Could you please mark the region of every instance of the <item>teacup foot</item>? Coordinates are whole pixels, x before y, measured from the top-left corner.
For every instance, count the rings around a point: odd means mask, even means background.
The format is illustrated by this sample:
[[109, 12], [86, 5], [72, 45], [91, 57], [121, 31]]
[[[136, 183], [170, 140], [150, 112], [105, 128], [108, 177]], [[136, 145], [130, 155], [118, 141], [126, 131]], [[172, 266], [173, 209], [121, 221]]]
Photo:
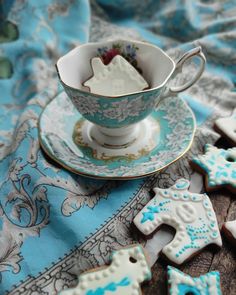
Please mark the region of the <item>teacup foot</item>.
[[102, 127], [95, 125], [94, 124], [91, 128], [90, 135], [93, 140], [97, 141], [97, 143], [101, 146], [112, 149], [119, 149], [126, 148], [133, 144], [139, 138], [141, 130], [140, 129], [140, 123], [138, 123], [133, 125], [125, 127], [119, 128], [110, 128]]
[[137, 159], [148, 154], [157, 144], [159, 140], [160, 130], [159, 123], [151, 117], [149, 117], [144, 120], [136, 124], [121, 128], [107, 128], [96, 125], [88, 121], [83, 119], [77, 122], [74, 129], [73, 138], [75, 143], [80, 147], [84, 147], [89, 148], [92, 152], [92, 154], [95, 159], [104, 160], [114, 159], [114, 157], [123, 158], [130, 160]]

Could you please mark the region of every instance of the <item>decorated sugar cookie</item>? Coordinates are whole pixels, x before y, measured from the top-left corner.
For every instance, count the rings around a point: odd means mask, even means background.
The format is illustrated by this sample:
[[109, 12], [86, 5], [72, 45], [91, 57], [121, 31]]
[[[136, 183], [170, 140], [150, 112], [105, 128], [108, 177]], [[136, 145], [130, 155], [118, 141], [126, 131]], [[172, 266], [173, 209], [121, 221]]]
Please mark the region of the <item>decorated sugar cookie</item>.
[[197, 278], [193, 278], [189, 275], [185, 274], [177, 269], [169, 266], [168, 269], [168, 285], [169, 295], [185, 295], [189, 294], [194, 295], [220, 295], [222, 294], [220, 286], [220, 274], [216, 271], [210, 272]]
[[235, 108], [231, 116], [229, 117], [217, 119], [214, 126], [217, 132], [218, 132], [225, 138], [234, 146], [236, 146], [236, 108]]
[[222, 228], [222, 229], [226, 236], [229, 240], [230, 241], [235, 245], [236, 245], [236, 220], [232, 221], [225, 222]]
[[232, 192], [236, 192], [236, 148], [231, 148], [226, 150], [224, 149], [218, 149], [217, 147], [207, 144], [205, 147], [205, 154], [193, 158], [191, 163], [194, 169], [195, 169], [206, 176], [206, 190], [209, 191], [215, 190], [220, 188], [225, 187], [232, 191]]
[[106, 295], [110, 294], [119, 295], [140, 295], [141, 293], [140, 284], [145, 281], [151, 279], [151, 271], [148, 265], [142, 246], [137, 245], [133, 245], [128, 248], [124, 248], [117, 251], [112, 255], [112, 261], [110, 266], [99, 268], [82, 274], [79, 278], [79, 284], [73, 289], [69, 289], [61, 292], [60, 295]]
[[221, 246], [222, 242], [216, 217], [209, 197], [205, 194], [190, 193], [188, 190], [190, 184], [188, 180], [184, 179], [179, 179], [173, 186], [167, 189], [154, 188], [155, 196], [138, 214], [134, 219], [134, 223], [139, 230], [144, 234], [148, 236], [156, 231], [163, 223], [176, 229], [176, 233], [174, 239], [167, 245], [163, 248], [162, 252], [169, 260], [175, 264], [181, 264], [188, 260], [208, 245], [213, 244]]
[[140, 91], [146, 88], [148, 88], [148, 84], [138, 71], [124, 58], [120, 55], [116, 55], [108, 65], [104, 65], [100, 57], [96, 57], [91, 60], [94, 76], [85, 82], [84, 81], [84, 86], [89, 87], [91, 92], [96, 94], [108, 96], [117, 96]]

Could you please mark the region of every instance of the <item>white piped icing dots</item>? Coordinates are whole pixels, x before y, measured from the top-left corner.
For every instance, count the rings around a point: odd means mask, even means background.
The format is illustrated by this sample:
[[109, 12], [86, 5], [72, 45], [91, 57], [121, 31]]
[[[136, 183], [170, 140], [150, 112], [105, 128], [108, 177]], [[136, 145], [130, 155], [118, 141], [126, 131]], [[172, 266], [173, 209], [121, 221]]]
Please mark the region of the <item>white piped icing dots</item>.
[[215, 123], [216, 130], [220, 133], [227, 139], [235, 146], [236, 144], [236, 110], [235, 108], [231, 116], [230, 117], [222, 118], [216, 120]]
[[207, 178], [207, 185], [206, 189], [211, 190], [223, 185], [224, 186], [228, 186], [226, 187], [235, 192], [236, 188], [236, 148], [231, 148], [227, 150], [223, 149], [218, 149], [217, 147], [207, 144], [205, 147], [205, 154], [193, 158], [192, 163], [198, 166], [202, 172], [206, 174]]
[[149, 235], [159, 228], [163, 223], [176, 229], [176, 233], [174, 239], [167, 245], [163, 248], [162, 253], [171, 261], [176, 264], [181, 264], [205, 247], [210, 244], [214, 244], [221, 246], [222, 242], [216, 217], [209, 197], [205, 194], [190, 193], [188, 190], [190, 184], [188, 180], [184, 179], [179, 179], [173, 186], [167, 189], [154, 188], [155, 196], [138, 214], [134, 219], [134, 223], [139, 230], [145, 235]]
[[175, 268], [168, 266], [168, 279], [169, 291], [169, 295], [184, 295], [188, 294], [201, 295], [222, 295], [220, 287], [220, 274], [216, 271], [208, 273], [197, 278], [192, 278], [191, 276], [187, 275]]
[[112, 258], [112, 262], [110, 266], [103, 268], [95, 269], [91, 272], [83, 273], [79, 278], [79, 283], [76, 288], [66, 290], [61, 292], [60, 295], [105, 295], [109, 294], [120, 295], [140, 295], [141, 293], [140, 284], [145, 281], [151, 279], [151, 271], [148, 265], [142, 246], [137, 245], [133, 245], [128, 248], [124, 248], [113, 253]]

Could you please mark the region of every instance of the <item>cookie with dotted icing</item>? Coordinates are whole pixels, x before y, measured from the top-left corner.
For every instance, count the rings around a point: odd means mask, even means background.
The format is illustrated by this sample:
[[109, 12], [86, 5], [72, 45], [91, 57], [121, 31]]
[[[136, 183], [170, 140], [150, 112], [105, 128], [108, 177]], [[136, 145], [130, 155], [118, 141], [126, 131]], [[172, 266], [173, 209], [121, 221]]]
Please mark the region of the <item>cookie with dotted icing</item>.
[[231, 148], [226, 150], [224, 149], [218, 149], [217, 147], [207, 144], [205, 147], [205, 155], [200, 155], [192, 159], [191, 164], [194, 169], [206, 176], [205, 186], [207, 191], [211, 191], [219, 189], [225, 187], [232, 191], [234, 194], [236, 191], [236, 148]]
[[226, 139], [232, 144], [230, 145], [236, 146], [236, 107], [230, 117], [220, 118], [215, 121], [215, 125], [214, 126], [215, 130], [219, 133]]
[[120, 55], [116, 55], [111, 61], [108, 65], [105, 65], [100, 57], [95, 57], [91, 59], [91, 64], [93, 72], [93, 76], [83, 83], [83, 85], [89, 88], [90, 92], [101, 95], [110, 96], [115, 96], [124, 95], [128, 93], [136, 92], [141, 91], [148, 88], [149, 86], [145, 79], [142, 76], [125, 58]]
[[230, 241], [236, 246], [236, 220], [232, 221], [229, 221], [224, 223], [222, 229], [222, 230], [226, 236], [229, 240]]
[[112, 261], [110, 266], [100, 268], [84, 273], [79, 276], [79, 284], [73, 289], [69, 289], [61, 292], [60, 295], [109, 295], [107, 294], [122, 295], [124, 294], [129, 295], [139, 295], [143, 293], [141, 293], [140, 284], [145, 281], [151, 279], [151, 272], [143, 250], [142, 246], [138, 245], [132, 245], [132, 246], [115, 251], [112, 255]]
[[220, 284], [220, 274], [216, 271], [210, 272], [197, 278], [194, 278], [186, 274], [175, 268], [168, 266], [168, 285], [169, 295], [184, 295], [188, 294], [197, 295], [222, 295]]
[[168, 189], [154, 188], [155, 196], [137, 215], [133, 221], [135, 225], [144, 235], [148, 236], [158, 230], [161, 225], [165, 224], [173, 227], [176, 231], [174, 239], [162, 249], [162, 253], [168, 260], [177, 265], [182, 264], [210, 244], [214, 244], [220, 247], [222, 243], [217, 221], [210, 199], [206, 194], [191, 193], [188, 190], [190, 184], [188, 180], [184, 179], [179, 179], [173, 186]]

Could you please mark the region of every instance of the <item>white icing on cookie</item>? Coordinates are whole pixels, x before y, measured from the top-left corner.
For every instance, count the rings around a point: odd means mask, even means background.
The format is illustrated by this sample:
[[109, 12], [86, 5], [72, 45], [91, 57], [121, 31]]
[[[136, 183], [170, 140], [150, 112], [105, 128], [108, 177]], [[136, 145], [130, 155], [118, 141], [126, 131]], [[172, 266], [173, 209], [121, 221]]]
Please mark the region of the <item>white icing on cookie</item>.
[[190, 276], [182, 272], [175, 268], [168, 266], [168, 276], [169, 294], [172, 295], [184, 295], [189, 294], [212, 295], [221, 295], [220, 282], [220, 277], [219, 273], [215, 271], [213, 272], [208, 273], [197, 278], [193, 278]]
[[222, 149], [218, 149], [217, 147], [207, 144], [205, 147], [205, 154], [193, 158], [192, 162], [197, 165], [206, 173], [208, 181], [208, 187], [213, 188], [216, 186], [224, 185], [228, 185], [234, 189], [236, 189], [236, 148], [231, 148], [227, 150]]
[[176, 208], [176, 212], [179, 217], [183, 220], [183, 222], [187, 223], [191, 223], [195, 221], [197, 217], [196, 209], [190, 204], [186, 203], [182, 204], [181, 204], [177, 207]]
[[82, 274], [79, 278], [79, 284], [73, 289], [69, 289], [61, 292], [60, 295], [103, 295], [110, 294], [119, 295], [123, 294], [130, 295], [140, 295], [141, 293], [140, 285], [143, 281], [151, 279], [151, 271], [146, 260], [143, 250], [142, 246], [134, 245], [128, 248], [124, 248], [117, 251], [112, 255], [112, 262], [110, 266]]
[[101, 95], [114, 96], [122, 95], [134, 92], [140, 91], [148, 87], [148, 84], [135, 68], [124, 58], [120, 55], [116, 55], [108, 65], [104, 65], [100, 57], [95, 57], [91, 60], [94, 76], [88, 80], [83, 84], [88, 87], [89, 87], [91, 92]]
[[206, 194], [198, 194], [189, 192], [188, 189], [190, 184], [188, 180], [184, 179], [179, 179], [173, 186], [167, 189], [154, 188], [155, 196], [138, 214], [134, 219], [134, 223], [139, 230], [144, 234], [149, 235], [159, 228], [163, 224], [169, 225], [176, 229], [176, 234], [173, 240], [163, 248], [162, 253], [171, 261], [177, 264], [181, 264], [188, 259], [194, 254], [198, 252], [209, 244], [214, 244], [221, 246], [222, 242], [217, 222], [216, 216], [209, 198]]
[[232, 221], [229, 221], [224, 223], [225, 228], [231, 233], [234, 239], [236, 239], [236, 220]]
[[235, 108], [231, 116], [230, 117], [222, 118], [216, 120], [215, 123], [216, 126], [223, 135], [224, 136], [227, 138], [229, 138], [236, 146], [236, 110]]

